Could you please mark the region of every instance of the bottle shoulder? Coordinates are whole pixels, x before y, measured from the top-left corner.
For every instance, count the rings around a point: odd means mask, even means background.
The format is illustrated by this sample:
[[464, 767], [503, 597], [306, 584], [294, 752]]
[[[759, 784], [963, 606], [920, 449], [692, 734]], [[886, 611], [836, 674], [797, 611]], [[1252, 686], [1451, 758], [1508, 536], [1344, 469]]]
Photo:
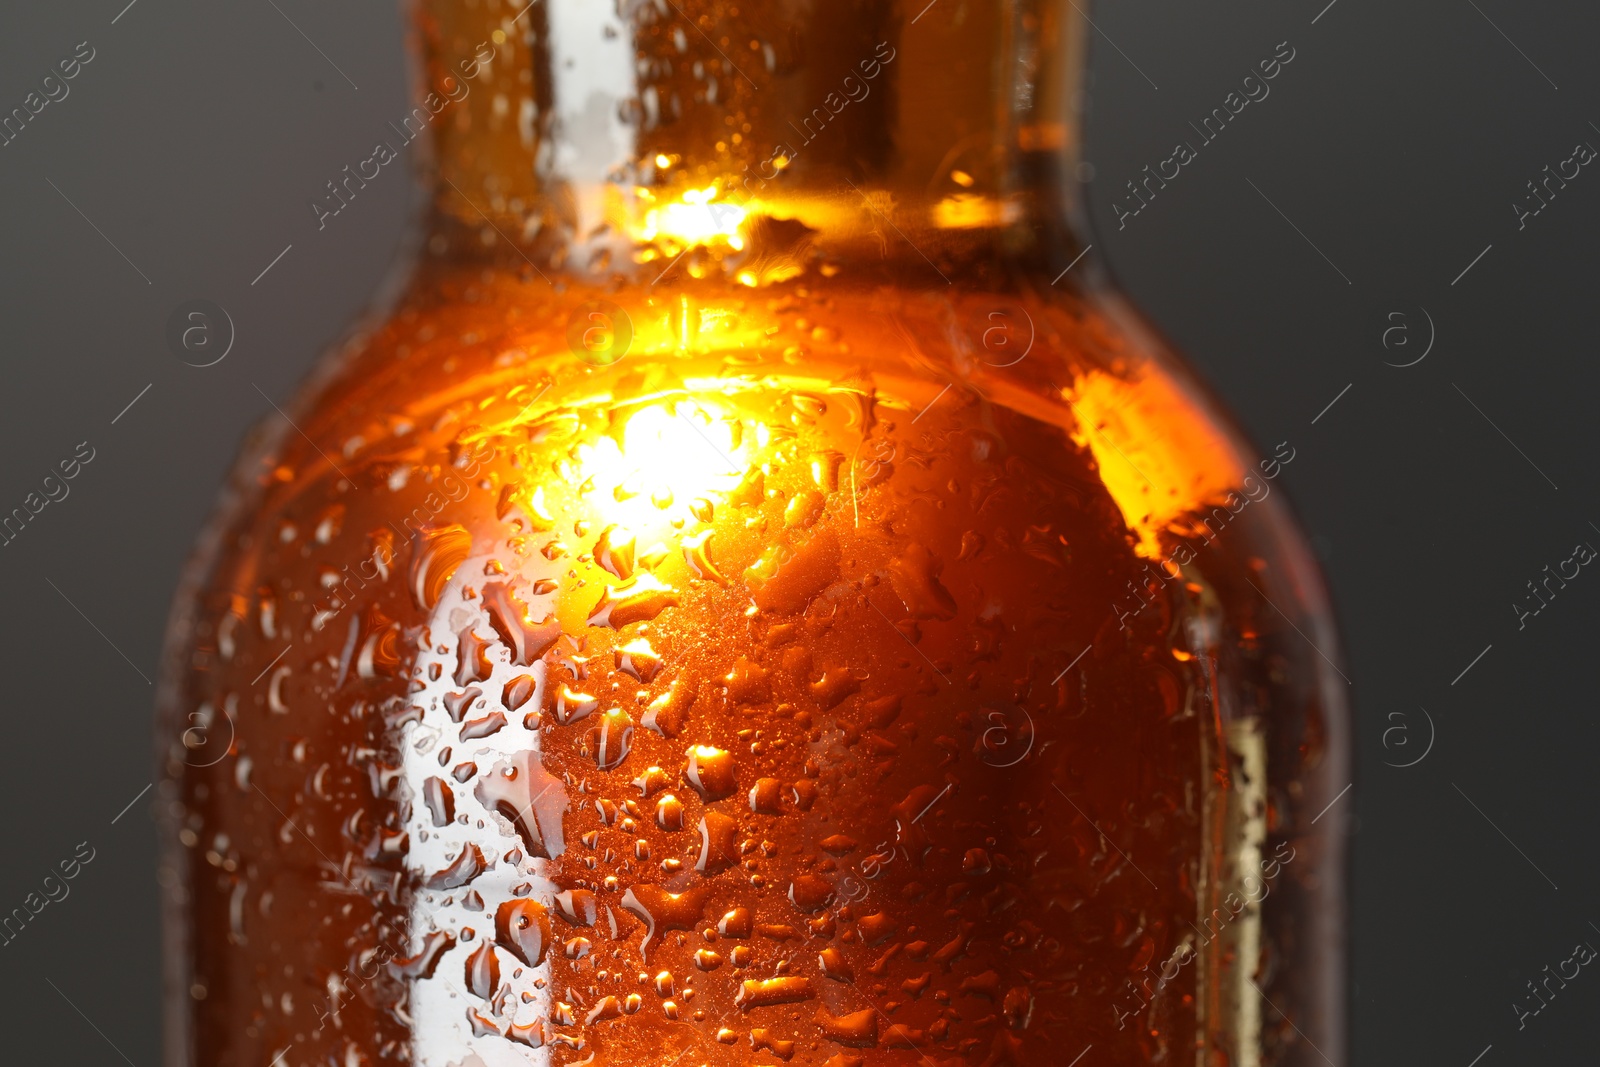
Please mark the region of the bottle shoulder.
[[[538, 278], [464, 273], [431, 277], [414, 287], [386, 321], [352, 339], [296, 407], [294, 424], [260, 435], [239, 463], [188, 595], [231, 604], [250, 601], [260, 586], [285, 585], [305, 623], [315, 619], [321, 589], [382, 543], [398, 558], [465, 507], [471, 536], [560, 541], [581, 555], [614, 518], [645, 522], [637, 550], [706, 532], [690, 509], [741, 493], [759, 512], [713, 540], [756, 546], [793, 540], [792, 514], [849, 512], [841, 541], [921, 542], [942, 559], [961, 556], [967, 528], [990, 513], [1007, 517], [984, 540], [1058, 564], [1076, 554], [1139, 574], [1227, 571], [1255, 582], [1260, 596], [1332, 641], [1327, 602], [1276, 480], [1296, 455], [1291, 441], [1255, 458], [1150, 330], [1115, 300], [1098, 295], [819, 289], [615, 292], [547, 286]], [[1121, 617], [1134, 577], [1122, 576], [1104, 614]], [[1253, 616], [1238, 577], [1225, 583], [1225, 596]], [[327, 531], [361, 525], [357, 547]], [[537, 494], [547, 501], [537, 516], [526, 509]]]

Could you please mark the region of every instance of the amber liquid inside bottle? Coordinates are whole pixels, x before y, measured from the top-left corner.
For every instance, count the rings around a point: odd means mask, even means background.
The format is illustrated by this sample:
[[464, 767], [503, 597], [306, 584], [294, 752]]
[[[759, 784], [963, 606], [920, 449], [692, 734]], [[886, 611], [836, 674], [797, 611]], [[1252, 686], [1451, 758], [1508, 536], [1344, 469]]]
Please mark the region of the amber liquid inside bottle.
[[1347, 783], [1343, 689], [1318, 579], [1273, 487], [1293, 445], [1257, 458], [1241, 445], [1138, 321], [1079, 263], [1074, 204], [1057, 191], [1073, 169], [1079, 16], [1071, 5], [816, 10], [494, 5], [435, 0], [419, 18], [428, 85], [448, 98], [431, 123], [441, 181], [427, 251], [394, 312], [348, 344], [291, 412], [250, 446], [176, 606], [163, 692], [169, 850], [169, 1060], [174, 1064], [830, 1064], [1272, 1064], [1342, 1062], [1339, 816], [1317, 817]]

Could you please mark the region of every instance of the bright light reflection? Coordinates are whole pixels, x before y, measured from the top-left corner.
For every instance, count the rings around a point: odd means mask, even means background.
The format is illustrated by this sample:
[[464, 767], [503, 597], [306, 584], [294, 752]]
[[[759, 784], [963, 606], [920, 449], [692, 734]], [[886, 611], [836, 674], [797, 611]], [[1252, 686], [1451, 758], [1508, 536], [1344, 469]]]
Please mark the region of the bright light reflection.
[[618, 523], [642, 540], [664, 536], [674, 517], [683, 518], [694, 499], [715, 494], [717, 502], [740, 482], [746, 455], [738, 422], [714, 405], [703, 402], [667, 401], [640, 409], [629, 418], [621, 435], [623, 445], [619, 448], [615, 436], [602, 436], [577, 448], [583, 475], [594, 483], [588, 501], [604, 524]]
[[679, 201], [649, 208], [646, 212], [638, 236], [645, 241], [667, 238], [689, 246], [724, 242], [735, 251], [744, 249], [744, 241], [738, 230], [748, 214], [743, 206], [726, 202], [716, 202], [717, 188], [714, 183], [702, 189], [687, 189]]

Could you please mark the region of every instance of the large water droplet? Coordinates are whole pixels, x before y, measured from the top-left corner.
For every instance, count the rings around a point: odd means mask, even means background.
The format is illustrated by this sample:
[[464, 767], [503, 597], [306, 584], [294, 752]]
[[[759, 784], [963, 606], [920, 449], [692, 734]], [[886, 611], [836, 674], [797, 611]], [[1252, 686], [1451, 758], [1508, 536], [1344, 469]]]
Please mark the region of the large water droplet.
[[685, 778], [697, 792], [705, 804], [733, 795], [737, 790], [734, 760], [731, 752], [708, 745], [695, 745], [687, 750], [688, 760], [683, 772]]
[[420, 531], [413, 538], [409, 585], [419, 607], [430, 611], [436, 606], [446, 584], [471, 552], [471, 535], [462, 525], [451, 525], [445, 527]]
[[680, 602], [676, 590], [662, 582], [652, 574], [644, 571], [624, 585], [606, 588], [586, 621], [592, 626], [606, 626], [619, 629], [632, 623], [652, 620], [668, 607], [676, 606]]
[[495, 763], [490, 774], [475, 786], [474, 794], [481, 804], [511, 821], [530, 854], [539, 858], [554, 858], [564, 852], [563, 816], [569, 806], [567, 794], [560, 780], [545, 770], [539, 751], [528, 751]]
[[552, 932], [548, 912], [541, 903], [528, 899], [514, 899], [501, 904], [495, 918], [496, 941], [525, 964], [535, 967], [543, 962], [552, 938]]
[[711, 888], [704, 886], [692, 888], [680, 893], [673, 893], [658, 885], [640, 884], [629, 888], [622, 897], [621, 906], [645, 921], [648, 930], [640, 945], [641, 956], [645, 954], [650, 944], [659, 934], [668, 930], [691, 930], [702, 919]]
[[552, 614], [548, 614], [538, 622], [530, 621], [528, 608], [503, 582], [491, 582], [483, 588], [483, 602], [488, 611], [491, 625], [500, 638], [510, 650], [512, 663], [523, 666], [530, 665], [554, 644], [561, 635], [561, 627]]
[[636, 534], [625, 528], [613, 524], [604, 530], [595, 543], [593, 554], [596, 564], [624, 582], [635, 572]]

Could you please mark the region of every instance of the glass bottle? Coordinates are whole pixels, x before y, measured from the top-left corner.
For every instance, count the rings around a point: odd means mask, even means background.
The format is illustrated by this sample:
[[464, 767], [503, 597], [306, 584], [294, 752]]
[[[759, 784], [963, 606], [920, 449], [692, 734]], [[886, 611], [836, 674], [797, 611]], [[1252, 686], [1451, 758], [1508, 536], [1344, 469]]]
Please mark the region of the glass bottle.
[[390, 311], [332, 353], [289, 410], [250, 439], [174, 607], [161, 693], [170, 1064], [176, 1065], [893, 1064], [1342, 1064], [1342, 792], [1348, 784], [1346, 689], [1320, 579], [1275, 483], [1295, 448], [1253, 452], [1104, 278], [1082, 237], [1075, 102], [1086, 17], [1073, 2], [777, 4], [426, 0], [419, 11], [421, 102], [311, 212], [333, 213], [412, 139], [436, 178], [428, 233], [409, 284]]

